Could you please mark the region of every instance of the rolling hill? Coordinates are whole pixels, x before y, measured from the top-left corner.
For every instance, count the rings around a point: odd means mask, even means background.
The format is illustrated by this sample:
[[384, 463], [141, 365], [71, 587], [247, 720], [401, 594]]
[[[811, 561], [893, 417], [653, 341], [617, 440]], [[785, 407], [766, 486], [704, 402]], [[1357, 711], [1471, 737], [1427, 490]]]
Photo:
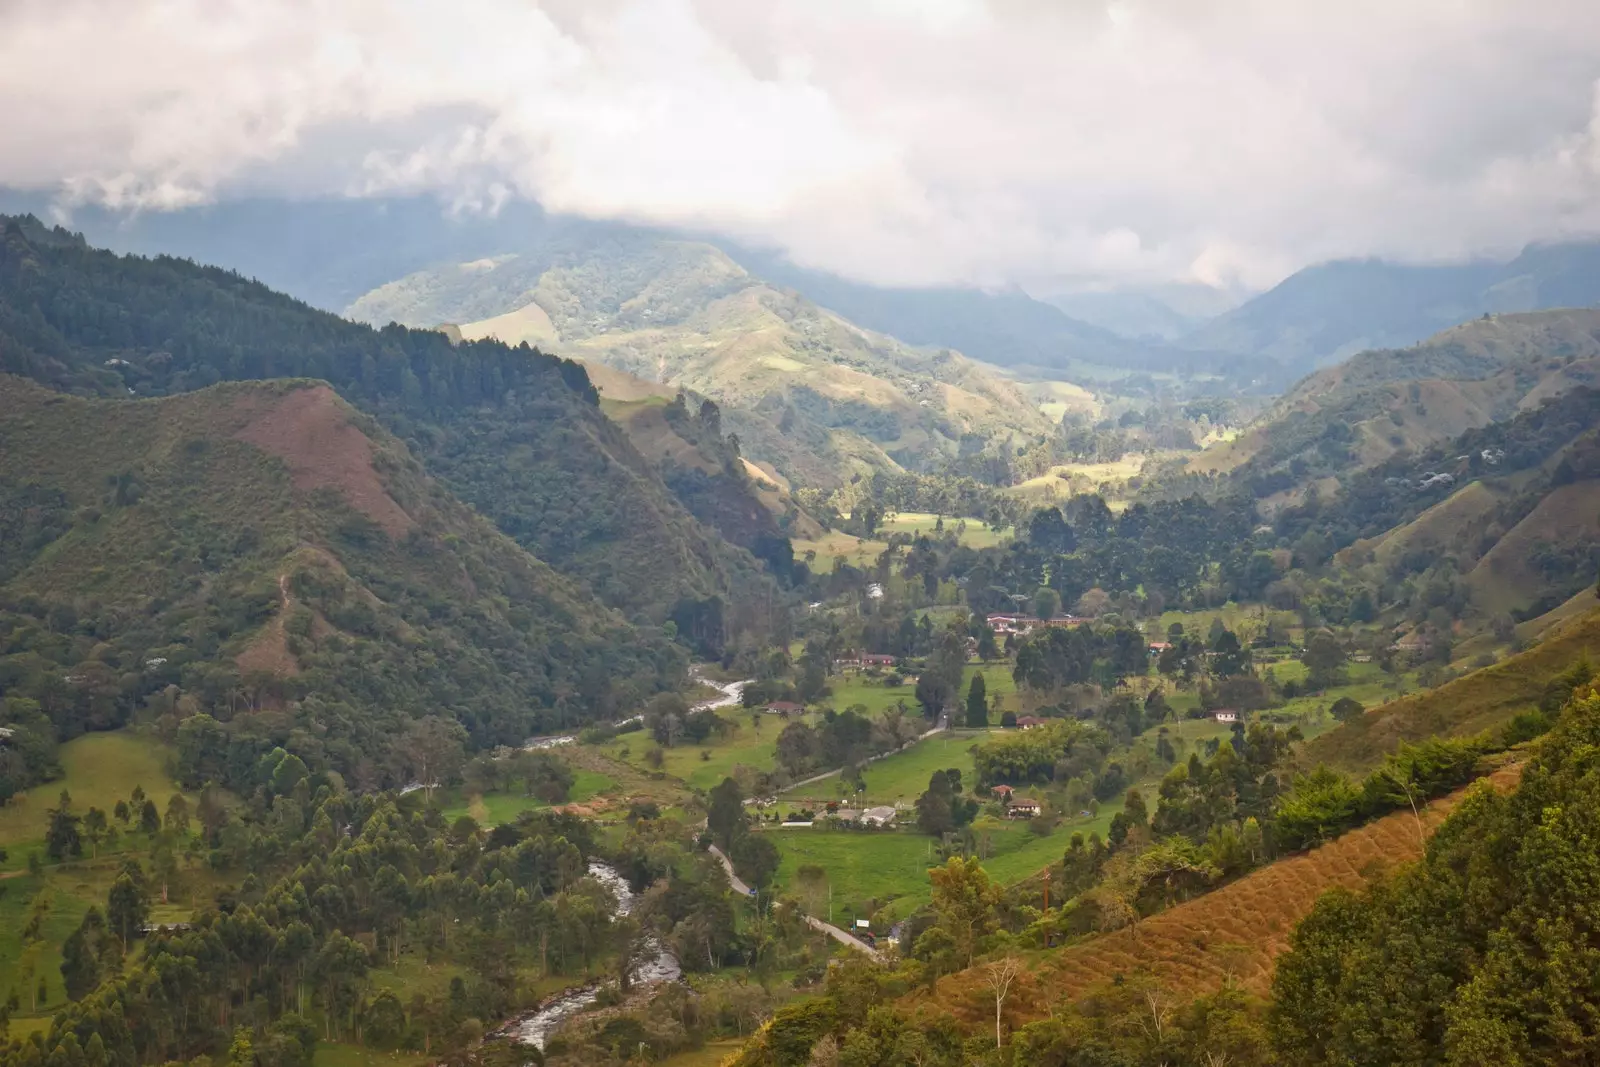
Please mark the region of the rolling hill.
[[1313, 479], [1346, 477], [1356, 470], [1373, 468], [1399, 453], [1419, 453], [1471, 429], [1509, 418], [1576, 387], [1600, 385], [1600, 309], [1570, 309], [1495, 316], [1457, 326], [1408, 349], [1369, 351], [1304, 378], [1238, 438], [1212, 446], [1190, 461], [1190, 470], [1212, 473], [1232, 472], [1263, 497], [1289, 490], [1302, 491]]
[[[6, 220], [0, 254], [0, 368], [66, 391], [112, 396], [156, 396], [182, 392], [217, 382], [295, 376], [322, 378], [401, 437], [435, 477], [538, 558], [588, 584], [601, 601], [653, 622], [680, 613], [769, 602], [771, 580], [756, 560], [695, 519], [661, 479], [660, 472], [599, 409], [599, 399], [581, 366], [490, 341], [454, 345], [441, 333], [391, 328], [381, 332], [322, 313], [229, 272], [166, 258], [119, 257], [25, 218]], [[745, 620], [760, 633], [764, 615]]]
[[918, 351], [884, 335], [861, 329], [788, 290], [776, 289], [746, 272], [724, 252], [708, 244], [642, 234], [622, 234], [609, 241], [556, 237], [526, 252], [494, 256], [419, 272], [377, 288], [348, 307], [350, 317], [373, 323], [399, 322], [421, 327], [453, 322], [465, 339], [494, 337], [511, 344], [528, 341], [556, 353], [694, 391], [715, 400], [748, 454], [791, 481], [833, 485], [854, 472], [899, 468], [928, 469], [956, 453], [965, 437], [998, 442], [1047, 431], [1050, 425], [1014, 385], [953, 351]]
[[1475, 262], [1457, 265], [1413, 266], [1370, 260], [1333, 262], [1306, 268], [1267, 291], [1185, 335], [1178, 343], [1192, 348], [1271, 358], [1298, 375], [1366, 350], [1410, 346], [1444, 329], [1485, 315], [1600, 304], [1600, 242], [1531, 246], [1510, 262]]
[[1354, 773], [1369, 770], [1401, 744], [1438, 736], [1462, 737], [1501, 727], [1518, 714], [1538, 710], [1546, 688], [1553, 678], [1582, 658], [1600, 662], [1600, 613], [1591, 593], [1582, 597], [1578, 611], [1550, 628], [1536, 645], [1499, 663], [1472, 672], [1438, 687], [1385, 703], [1307, 743], [1303, 757], [1308, 764], [1326, 763]]
[[0, 375], [0, 514], [8, 535], [0, 552], [0, 626], [8, 697], [35, 701], [63, 739], [124, 724], [141, 708], [180, 719], [207, 708], [221, 720], [215, 758], [248, 769], [264, 751], [296, 734], [296, 752], [369, 785], [408, 781], [391, 748], [412, 719], [438, 713], [459, 720], [478, 746], [515, 743], [536, 732], [605, 715], [682, 680], [686, 655], [657, 632], [641, 631], [595, 601], [586, 588], [534, 558], [431, 478], [406, 446], [319, 381], [229, 382], [169, 397], [130, 400], [73, 397], [11, 375]]

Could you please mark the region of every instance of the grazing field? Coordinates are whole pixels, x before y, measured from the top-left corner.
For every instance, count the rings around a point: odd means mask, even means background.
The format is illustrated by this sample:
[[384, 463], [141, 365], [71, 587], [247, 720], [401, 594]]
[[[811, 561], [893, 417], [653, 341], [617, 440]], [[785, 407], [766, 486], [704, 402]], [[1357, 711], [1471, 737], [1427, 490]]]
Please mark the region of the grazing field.
[[[918, 743], [910, 748], [861, 768], [866, 790], [852, 799], [852, 805], [891, 805], [899, 802], [912, 803], [927, 789], [929, 777], [936, 771], [957, 768], [963, 773], [963, 787], [970, 787], [975, 779], [971, 747], [985, 738], [988, 733], [947, 731]], [[809, 798], [821, 801], [833, 799], [832, 782], [821, 782], [795, 789], [785, 795], [785, 800], [796, 801]]]
[[1158, 627], [1145, 626], [1153, 640], [1165, 640], [1165, 635], [1172, 624], [1177, 623], [1203, 639], [1207, 637], [1213, 619], [1220, 618], [1226, 627], [1236, 633], [1248, 645], [1249, 639], [1264, 631], [1269, 621], [1280, 623], [1294, 639], [1300, 639], [1303, 629], [1295, 612], [1272, 609], [1258, 604], [1241, 605], [1231, 601], [1220, 608], [1194, 611], [1167, 611], [1160, 616]]
[[170, 752], [160, 742], [125, 731], [87, 734], [65, 744], [59, 749], [64, 777], [28, 790], [0, 809], [0, 844], [13, 854], [4, 867], [17, 870], [25, 859], [23, 845], [43, 842], [47, 809], [55, 807], [63, 788], [71, 794], [74, 811], [81, 813], [93, 805], [109, 813], [118, 800], [126, 800], [137, 785], [163, 809], [170, 796], [180, 790], [165, 769]]
[[828, 531], [819, 538], [810, 540], [797, 539], [792, 541], [794, 553], [797, 559], [806, 559], [809, 554], [814, 553], [807, 563], [813, 573], [826, 574], [833, 571], [837, 557], [843, 557], [847, 563], [858, 568], [865, 568], [873, 564], [887, 547], [885, 542], [874, 540], [864, 540], [839, 531]]
[[419, 1053], [387, 1052], [349, 1044], [319, 1041], [312, 1057], [312, 1067], [417, 1067], [428, 1062], [430, 1058]]
[[[960, 544], [976, 549], [996, 546], [1013, 535], [1010, 527], [992, 527], [986, 522], [975, 518], [943, 516], [942, 521], [944, 534], [956, 533]], [[878, 527], [880, 535], [901, 534], [934, 536], [942, 517], [931, 513], [898, 512], [887, 515]]]
[[[449, 820], [454, 820], [463, 815], [469, 815], [481, 825], [492, 826], [512, 822], [522, 812], [543, 809], [551, 805], [518, 791], [463, 795], [455, 789], [452, 796], [440, 798], [442, 815]], [[574, 784], [569, 794], [567, 803], [583, 803], [615, 788], [615, 780], [601, 773], [577, 768], [574, 773]]]
[[[744, 709], [720, 709], [720, 715], [734, 724], [732, 732], [724, 738], [711, 737], [703, 744], [682, 744], [662, 750], [663, 760], [660, 770], [697, 789], [709, 790], [731, 775], [735, 767], [742, 765], [765, 771], [771, 769], [775, 764], [776, 740], [784, 724], [777, 716], [761, 714], [758, 728], [752, 724], [750, 712]], [[652, 737], [643, 731], [626, 734], [603, 746], [602, 750], [609, 756], [642, 770], [650, 770], [644, 754], [657, 747]]]
[[1500, 727], [1518, 713], [1536, 708], [1547, 683], [1582, 656], [1600, 661], [1600, 609], [1568, 621], [1533, 648], [1432, 689], [1392, 700], [1324, 734], [1307, 747], [1307, 757], [1354, 772], [1366, 771], [1402, 743], [1431, 736], [1465, 736]]

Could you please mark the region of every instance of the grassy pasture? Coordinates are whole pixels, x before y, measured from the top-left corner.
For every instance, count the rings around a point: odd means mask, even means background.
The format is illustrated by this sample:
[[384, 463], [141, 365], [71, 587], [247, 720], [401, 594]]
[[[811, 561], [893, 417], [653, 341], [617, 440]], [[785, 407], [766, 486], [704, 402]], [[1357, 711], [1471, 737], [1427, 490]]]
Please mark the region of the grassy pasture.
[[[482, 826], [493, 826], [514, 821], [522, 812], [542, 809], [551, 806], [537, 798], [525, 795], [519, 791], [464, 794], [461, 790], [452, 790], [451, 795], [441, 798], [441, 812], [447, 820], [454, 820], [463, 815], [470, 815]], [[611, 778], [601, 773], [584, 769], [574, 769], [574, 787], [569, 791], [568, 803], [583, 803], [613, 789], [617, 783]]]
[[125, 731], [87, 734], [61, 746], [60, 755], [64, 777], [25, 791], [0, 810], [0, 844], [14, 854], [5, 867], [19, 869], [18, 858], [29, 844], [40, 847], [45, 833], [46, 810], [55, 806], [63, 788], [71, 793], [74, 810], [81, 814], [93, 805], [109, 813], [118, 800], [126, 800], [137, 785], [164, 810], [167, 799], [180, 790], [167, 771], [168, 750], [157, 741]]

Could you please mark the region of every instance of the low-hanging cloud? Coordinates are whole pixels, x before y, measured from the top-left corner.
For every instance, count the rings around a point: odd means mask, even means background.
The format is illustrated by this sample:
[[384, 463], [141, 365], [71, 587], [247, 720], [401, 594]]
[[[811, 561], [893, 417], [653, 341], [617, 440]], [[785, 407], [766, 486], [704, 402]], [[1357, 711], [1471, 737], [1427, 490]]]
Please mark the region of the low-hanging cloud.
[[1600, 232], [1600, 5], [1590, 0], [1345, 0], [667, 0], [0, 0], [0, 184], [56, 190], [61, 201], [164, 211], [243, 192], [363, 195], [432, 192], [467, 210], [488, 210], [514, 196], [582, 215], [707, 228], [784, 248], [796, 261], [883, 283], [1069, 284], [1182, 280], [1263, 285], [1306, 263], [1350, 254], [1433, 260], [1512, 251], [1526, 241]]

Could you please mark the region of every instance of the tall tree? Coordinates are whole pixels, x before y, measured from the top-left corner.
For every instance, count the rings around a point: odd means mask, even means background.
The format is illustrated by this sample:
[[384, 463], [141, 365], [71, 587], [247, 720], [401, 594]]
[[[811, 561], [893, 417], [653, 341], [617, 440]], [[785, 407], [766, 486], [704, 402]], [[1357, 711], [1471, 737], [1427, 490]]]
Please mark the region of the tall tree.
[[725, 853], [729, 852], [735, 840], [746, 829], [742, 790], [731, 776], [712, 789], [709, 798], [707, 828], [713, 840]]
[[978, 672], [972, 679], [967, 696], [966, 707], [966, 724], [969, 728], [982, 729], [988, 727], [988, 708], [984, 675]]

